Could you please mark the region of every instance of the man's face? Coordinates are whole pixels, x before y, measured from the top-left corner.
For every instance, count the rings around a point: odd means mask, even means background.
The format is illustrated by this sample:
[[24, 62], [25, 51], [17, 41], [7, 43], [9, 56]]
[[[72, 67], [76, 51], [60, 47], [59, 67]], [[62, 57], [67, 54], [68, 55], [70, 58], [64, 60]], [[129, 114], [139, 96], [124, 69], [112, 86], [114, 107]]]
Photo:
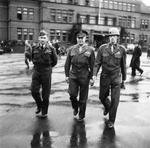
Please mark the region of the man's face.
[[109, 36], [110, 43], [115, 44], [117, 43], [118, 37], [119, 36], [115, 35], [113, 36]]
[[38, 39], [41, 44], [44, 44], [48, 42], [48, 38], [47, 35], [43, 35], [45, 36], [39, 36], [39, 38]]
[[86, 40], [86, 36], [82, 37], [77, 37], [77, 42], [79, 45], [83, 45], [84, 44]]

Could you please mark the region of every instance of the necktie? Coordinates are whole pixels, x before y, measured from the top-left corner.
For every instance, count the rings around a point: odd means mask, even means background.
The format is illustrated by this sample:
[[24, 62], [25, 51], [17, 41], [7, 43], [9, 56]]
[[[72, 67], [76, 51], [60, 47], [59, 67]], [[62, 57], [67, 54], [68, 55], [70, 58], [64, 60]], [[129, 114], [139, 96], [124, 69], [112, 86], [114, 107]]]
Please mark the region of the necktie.
[[113, 44], [111, 47], [111, 51], [113, 54], [114, 49]]
[[79, 51], [81, 54], [82, 50], [82, 47], [79, 47]]

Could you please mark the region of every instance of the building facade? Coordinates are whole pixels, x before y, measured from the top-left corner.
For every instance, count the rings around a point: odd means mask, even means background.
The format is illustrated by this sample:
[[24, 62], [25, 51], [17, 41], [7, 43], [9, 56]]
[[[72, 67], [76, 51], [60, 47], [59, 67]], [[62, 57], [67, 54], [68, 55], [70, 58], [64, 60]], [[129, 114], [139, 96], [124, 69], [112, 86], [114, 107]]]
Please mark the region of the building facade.
[[56, 38], [62, 42], [68, 42], [70, 35], [70, 31], [76, 24], [80, 25], [82, 29], [86, 30], [89, 34], [89, 42], [93, 43], [95, 42], [101, 42], [104, 36], [108, 33], [108, 29], [111, 27], [116, 27], [120, 29], [120, 30], [124, 29], [125, 33], [122, 38], [124, 42], [128, 43], [132, 43], [135, 41], [142, 40], [148, 43], [150, 42], [150, 8], [146, 6], [139, 0], [0, 0], [0, 40], [27, 40], [25, 39], [33, 40], [37, 40], [38, 35], [40, 29], [44, 29], [48, 31], [50, 40]]

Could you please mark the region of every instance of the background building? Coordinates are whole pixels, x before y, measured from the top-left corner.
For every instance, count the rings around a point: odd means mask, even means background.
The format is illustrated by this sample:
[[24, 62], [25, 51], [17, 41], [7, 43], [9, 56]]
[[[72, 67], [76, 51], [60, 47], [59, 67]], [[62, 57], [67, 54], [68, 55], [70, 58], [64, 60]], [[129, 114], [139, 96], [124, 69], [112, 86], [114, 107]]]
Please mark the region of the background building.
[[0, 0], [0, 40], [25, 40], [27, 39], [32, 40], [36, 40], [40, 29], [46, 29], [49, 33], [50, 40], [53, 40], [55, 37], [62, 42], [69, 42], [74, 35], [69, 33], [73, 33], [73, 30], [77, 30], [81, 28], [85, 30], [89, 33], [89, 42], [93, 44], [101, 44], [105, 38], [104, 38], [108, 33], [108, 28], [113, 26], [119, 28], [121, 32], [121, 41], [125, 43], [132, 43], [140, 40], [146, 43], [150, 43], [150, 24], [149, 26], [150, 18], [150, 8], [146, 6], [139, 0]]

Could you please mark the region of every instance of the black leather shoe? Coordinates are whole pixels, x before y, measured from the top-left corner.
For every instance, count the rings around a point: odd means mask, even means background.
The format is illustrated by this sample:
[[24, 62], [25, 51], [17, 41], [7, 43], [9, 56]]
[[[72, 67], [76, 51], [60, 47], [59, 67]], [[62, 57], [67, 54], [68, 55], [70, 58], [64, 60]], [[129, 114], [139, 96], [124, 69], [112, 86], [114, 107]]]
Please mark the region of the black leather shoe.
[[79, 111], [74, 109], [73, 113], [74, 117], [76, 117], [78, 113], [78, 112]]
[[114, 123], [110, 121], [107, 122], [107, 127], [110, 128], [110, 129], [114, 127]]
[[143, 73], [143, 69], [140, 74], [140, 77]]
[[38, 107], [35, 112], [37, 114], [39, 114], [41, 111], [40, 107], [39, 109]]
[[105, 108], [103, 113], [105, 117], [109, 112], [109, 110]]
[[84, 117], [79, 117], [78, 120], [79, 122], [83, 122], [84, 121]]

